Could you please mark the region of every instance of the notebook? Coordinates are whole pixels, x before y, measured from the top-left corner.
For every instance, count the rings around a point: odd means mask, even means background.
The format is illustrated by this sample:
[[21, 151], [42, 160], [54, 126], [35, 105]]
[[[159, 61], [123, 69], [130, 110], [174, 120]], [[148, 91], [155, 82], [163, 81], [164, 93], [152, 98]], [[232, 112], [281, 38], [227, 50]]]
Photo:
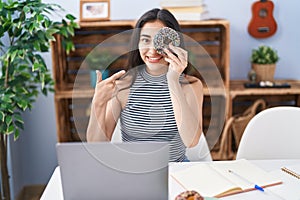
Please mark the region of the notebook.
[[135, 143], [112, 143], [108, 142], [94, 143], [84, 143], [76, 142], [74, 143], [58, 143], [56, 147], [57, 149], [58, 163], [60, 167], [64, 200], [97, 200], [101, 199], [110, 200], [124, 199], [155, 200], [164, 200], [168, 198], [168, 171], [169, 149], [168, 143], [161, 142], [157, 143], [153, 142]]
[[245, 192], [257, 189], [264, 190], [263, 188], [280, 184], [283, 182], [280, 179], [272, 175], [246, 160], [242, 159], [228, 162], [224, 161], [205, 163], [199, 163], [180, 171], [172, 173], [171, 176], [186, 190], [194, 190], [198, 192], [203, 196], [210, 197], [222, 197], [243, 192]]

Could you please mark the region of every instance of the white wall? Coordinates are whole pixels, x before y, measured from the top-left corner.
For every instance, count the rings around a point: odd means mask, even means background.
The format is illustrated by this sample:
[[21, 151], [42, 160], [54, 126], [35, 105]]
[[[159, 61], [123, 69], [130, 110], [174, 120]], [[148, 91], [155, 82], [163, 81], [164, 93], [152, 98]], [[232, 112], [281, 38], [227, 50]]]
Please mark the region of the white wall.
[[[300, 79], [300, 73], [298, 53], [298, 49], [300, 46], [300, 30], [297, 26], [296, 20], [300, 18], [300, 13], [298, 9], [300, 6], [300, 1], [286, 1], [273, 0], [275, 6], [274, 15], [278, 25], [277, 33], [273, 36], [267, 39], [255, 39], [249, 36], [247, 32], [247, 27], [251, 17], [251, 6], [254, 0], [228, 0], [224, 1], [220, 0], [205, 0], [210, 12], [210, 17], [217, 18], [224, 18], [230, 20], [231, 42], [230, 54], [231, 64], [230, 74], [232, 79], [246, 78], [247, 73], [250, 68], [249, 57], [252, 49], [263, 43], [271, 45], [277, 49], [281, 59], [278, 63], [275, 75], [276, 78], [283, 78]], [[15, 193], [17, 193], [23, 185], [34, 184], [46, 184], [57, 164], [55, 148], [56, 141], [56, 130], [54, 100], [53, 93], [46, 97], [40, 97], [32, 111], [25, 114], [25, 128], [18, 141], [12, 143], [12, 161], [14, 176]], [[136, 19], [147, 10], [155, 7], [159, 7], [160, 0], [143, 1], [139, 0], [111, 0], [111, 19]], [[65, 1], [45, 0], [43, 2], [58, 3], [68, 11], [79, 18], [79, 0]], [[51, 58], [50, 54], [45, 54], [48, 65], [51, 69]]]

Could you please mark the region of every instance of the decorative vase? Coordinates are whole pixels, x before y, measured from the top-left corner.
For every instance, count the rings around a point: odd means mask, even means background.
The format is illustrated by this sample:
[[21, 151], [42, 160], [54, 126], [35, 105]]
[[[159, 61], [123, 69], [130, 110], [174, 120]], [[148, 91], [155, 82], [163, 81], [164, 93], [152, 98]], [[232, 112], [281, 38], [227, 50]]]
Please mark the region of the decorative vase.
[[[92, 88], [95, 88], [96, 84], [97, 78], [96, 70], [90, 70], [90, 84]], [[107, 69], [103, 70], [100, 70], [100, 71], [102, 74], [102, 80], [103, 80], [109, 77], [109, 70], [105, 70]]]
[[258, 64], [252, 63], [252, 68], [256, 73], [256, 79], [258, 82], [261, 81], [269, 81], [273, 82], [274, 81], [274, 77], [276, 66], [276, 64]]

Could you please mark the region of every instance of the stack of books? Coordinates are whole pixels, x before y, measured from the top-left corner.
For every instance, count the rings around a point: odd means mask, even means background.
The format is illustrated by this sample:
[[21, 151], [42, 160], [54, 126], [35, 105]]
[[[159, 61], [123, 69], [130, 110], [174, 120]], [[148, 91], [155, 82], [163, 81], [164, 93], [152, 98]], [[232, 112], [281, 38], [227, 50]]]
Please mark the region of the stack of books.
[[160, 4], [163, 9], [167, 9], [168, 10], [175, 16], [177, 20], [200, 20], [207, 19], [208, 17], [208, 12], [206, 4], [201, 0], [162, 0]]

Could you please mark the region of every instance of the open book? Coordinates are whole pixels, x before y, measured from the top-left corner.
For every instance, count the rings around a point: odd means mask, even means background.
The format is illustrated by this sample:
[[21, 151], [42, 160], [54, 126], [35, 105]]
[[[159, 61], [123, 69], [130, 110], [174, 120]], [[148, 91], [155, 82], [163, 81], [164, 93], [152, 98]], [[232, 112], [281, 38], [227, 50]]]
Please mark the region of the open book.
[[221, 197], [246, 191], [255, 190], [254, 186], [257, 185], [264, 188], [265, 187], [281, 184], [282, 181], [266, 172], [265, 171], [246, 160], [242, 159], [243, 160], [227, 161], [223, 161], [207, 163], [198, 163], [194, 165], [183, 170], [172, 173], [171, 176], [173, 178], [186, 190], [194, 190], [198, 192], [203, 196], [212, 197]]

